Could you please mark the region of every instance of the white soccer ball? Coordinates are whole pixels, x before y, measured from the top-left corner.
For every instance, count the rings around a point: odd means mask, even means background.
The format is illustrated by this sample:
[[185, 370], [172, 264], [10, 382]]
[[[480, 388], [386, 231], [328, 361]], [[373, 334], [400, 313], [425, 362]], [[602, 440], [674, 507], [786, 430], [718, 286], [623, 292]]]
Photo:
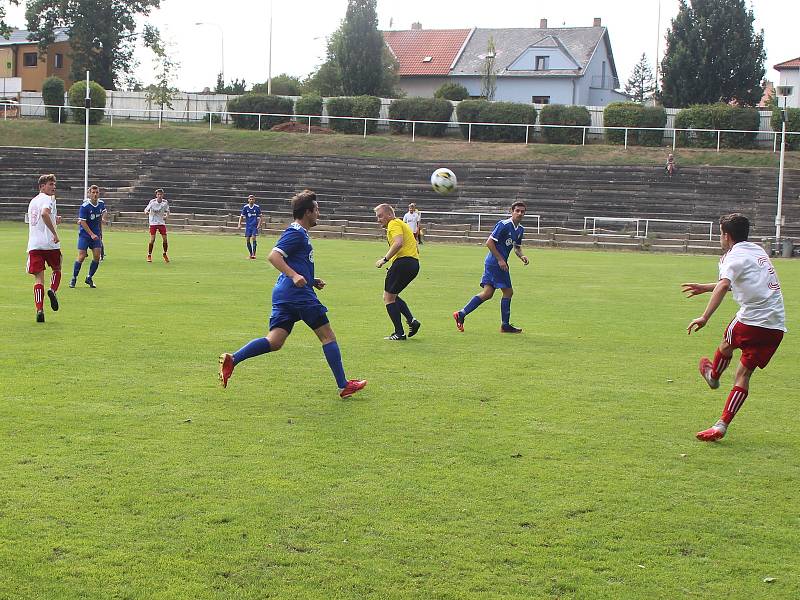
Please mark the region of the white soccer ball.
[[431, 185], [434, 191], [440, 194], [450, 194], [457, 188], [457, 179], [455, 174], [450, 170], [446, 168], [440, 168], [435, 170], [431, 176]]

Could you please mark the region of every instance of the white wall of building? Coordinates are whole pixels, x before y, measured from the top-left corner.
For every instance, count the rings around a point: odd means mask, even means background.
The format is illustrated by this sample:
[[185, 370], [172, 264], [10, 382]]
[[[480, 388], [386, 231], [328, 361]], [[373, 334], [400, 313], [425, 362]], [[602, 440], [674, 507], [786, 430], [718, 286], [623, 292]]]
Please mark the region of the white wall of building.
[[[779, 85], [784, 86], [793, 86], [793, 95], [786, 97], [786, 106], [792, 108], [800, 108], [800, 69], [782, 69], [780, 72], [780, 81]], [[783, 107], [783, 98], [778, 98], [780, 107]]]

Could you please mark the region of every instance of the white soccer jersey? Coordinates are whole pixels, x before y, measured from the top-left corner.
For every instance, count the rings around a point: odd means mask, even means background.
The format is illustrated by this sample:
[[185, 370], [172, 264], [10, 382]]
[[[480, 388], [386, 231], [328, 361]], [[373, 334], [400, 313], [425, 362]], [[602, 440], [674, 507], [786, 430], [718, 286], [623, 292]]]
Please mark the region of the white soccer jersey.
[[50, 208], [50, 215], [54, 225], [56, 221], [56, 204], [54, 198], [43, 193], [40, 193], [30, 201], [28, 211], [29, 233], [28, 251], [35, 250], [47, 250], [60, 249], [60, 243], [55, 242], [52, 234], [45, 224], [41, 217], [42, 211], [46, 208]]
[[418, 232], [419, 225], [421, 218], [421, 213], [418, 211], [413, 212], [415, 213], [408, 212], [403, 216], [403, 221], [408, 224], [414, 234]]
[[785, 331], [785, 310], [779, 281], [771, 262], [765, 251], [759, 246], [751, 242], [744, 241], [737, 243], [725, 254], [721, 257], [719, 267], [719, 278], [731, 280], [731, 290], [734, 300], [741, 306], [736, 316], [737, 320], [747, 325]]
[[149, 218], [149, 225], [166, 225], [165, 218], [169, 212], [169, 206], [167, 201], [165, 200], [159, 203], [156, 199], [152, 199], [147, 206]]

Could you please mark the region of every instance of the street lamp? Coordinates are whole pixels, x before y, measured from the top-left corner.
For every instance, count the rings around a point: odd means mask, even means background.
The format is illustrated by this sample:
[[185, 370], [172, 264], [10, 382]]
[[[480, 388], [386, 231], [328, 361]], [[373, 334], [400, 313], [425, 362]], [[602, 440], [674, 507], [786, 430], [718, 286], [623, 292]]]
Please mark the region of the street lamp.
[[781, 131], [781, 147], [779, 169], [779, 176], [777, 198], [777, 209], [775, 221], [776, 231], [776, 245], [780, 243], [781, 227], [783, 223], [782, 211], [783, 189], [784, 164], [786, 141], [786, 126], [787, 118], [786, 109], [788, 96], [791, 96], [793, 92], [793, 86], [776, 86], [776, 92], [778, 97], [783, 97], [784, 106], [781, 115], [782, 126]]
[[224, 67], [224, 35], [223, 28], [219, 24], [210, 22], [196, 22], [195, 25], [198, 26], [210, 26], [217, 27], [220, 33], [221, 47], [221, 68], [220, 72], [223, 84], [225, 84]]

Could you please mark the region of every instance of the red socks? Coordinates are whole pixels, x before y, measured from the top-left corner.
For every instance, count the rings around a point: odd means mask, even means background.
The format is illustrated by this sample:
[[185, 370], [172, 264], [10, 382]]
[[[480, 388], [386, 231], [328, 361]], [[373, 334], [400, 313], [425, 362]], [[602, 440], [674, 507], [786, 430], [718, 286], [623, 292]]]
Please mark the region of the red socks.
[[42, 311], [43, 309], [44, 286], [41, 284], [34, 284], [34, 297], [36, 309], [38, 311]]
[[711, 375], [713, 379], [719, 380], [721, 375], [725, 370], [728, 366], [730, 362], [732, 357], [723, 355], [717, 348], [714, 357], [712, 367]]
[[61, 277], [61, 271], [53, 271], [52, 274], [50, 287], [54, 292], [57, 291], [60, 285]]
[[734, 386], [731, 391], [726, 402], [721, 418], [726, 424], [730, 424], [735, 415], [741, 407], [746, 399], [748, 394], [748, 390], [737, 386]]

